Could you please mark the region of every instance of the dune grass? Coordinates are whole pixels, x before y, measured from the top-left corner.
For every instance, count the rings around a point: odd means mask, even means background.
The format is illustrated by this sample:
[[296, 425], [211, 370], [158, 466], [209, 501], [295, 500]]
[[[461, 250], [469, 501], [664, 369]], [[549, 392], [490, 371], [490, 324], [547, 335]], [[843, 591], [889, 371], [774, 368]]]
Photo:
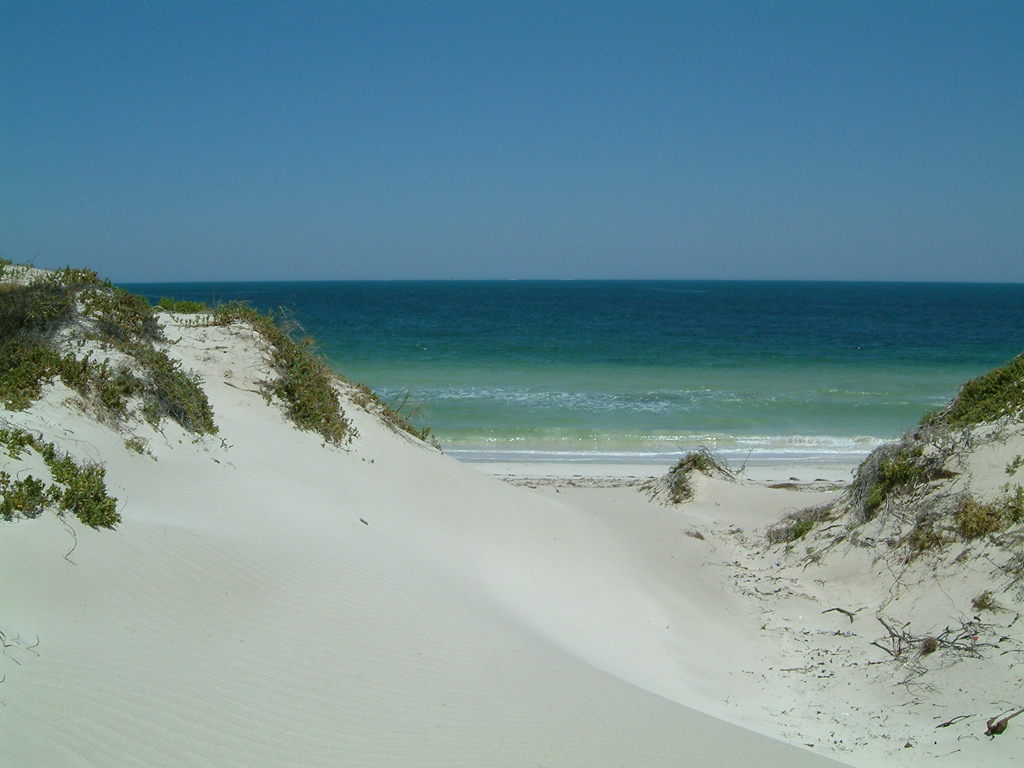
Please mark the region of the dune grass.
[[270, 364], [278, 377], [264, 385], [267, 398], [276, 397], [281, 401], [290, 420], [300, 428], [320, 434], [328, 444], [340, 445], [349, 442], [355, 429], [345, 415], [334, 382], [334, 375], [323, 361], [314, 355], [307, 346], [298, 342], [287, 332], [283, 316], [264, 314], [247, 304], [240, 302], [229, 302], [212, 310], [210, 322], [217, 325], [226, 325], [240, 321], [250, 325], [267, 342]]

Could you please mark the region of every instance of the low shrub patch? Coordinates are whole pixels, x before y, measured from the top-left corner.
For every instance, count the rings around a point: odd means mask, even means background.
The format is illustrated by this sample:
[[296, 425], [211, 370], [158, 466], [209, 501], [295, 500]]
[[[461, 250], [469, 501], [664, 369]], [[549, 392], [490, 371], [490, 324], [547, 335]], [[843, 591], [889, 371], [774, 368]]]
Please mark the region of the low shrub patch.
[[957, 396], [945, 410], [925, 416], [921, 424], [944, 423], [954, 427], [965, 427], [995, 421], [1006, 416], [1020, 416], [1024, 411], [1024, 353], [1006, 364], [966, 383]]
[[[4, 300], [0, 305], [0, 402], [12, 410], [23, 410], [41, 395], [42, 385], [57, 378], [115, 419], [124, 419], [130, 398], [141, 397], [144, 417], [156, 427], [165, 416], [179, 423], [185, 429], [202, 435], [217, 432], [211, 407], [197, 376], [185, 371], [163, 351], [153, 345], [163, 337], [148, 300], [102, 280], [92, 270], [64, 268], [28, 285], [5, 284]], [[106, 361], [95, 363], [89, 354], [79, 360], [74, 354], [61, 355], [55, 348], [54, 336], [80, 313], [91, 325], [86, 337], [126, 356], [129, 362], [112, 366]]]
[[9, 521], [17, 517], [24, 517], [33, 518], [38, 516], [46, 506], [54, 501], [53, 495], [48, 493], [45, 483], [28, 474], [24, 479], [12, 480], [10, 475], [0, 470], [0, 517]]
[[22, 480], [12, 481], [7, 473], [0, 472], [0, 494], [4, 494], [0, 506], [0, 512], [6, 520], [16, 516], [36, 517], [48, 505], [58, 505], [62, 511], [70, 511], [83, 523], [90, 526], [111, 528], [121, 521], [117, 508], [117, 499], [109, 495], [105, 483], [105, 470], [101, 465], [89, 462], [79, 464], [68, 454], [22, 430], [0, 430], [0, 441], [12, 458], [18, 458], [24, 450], [31, 448], [41, 455], [56, 483], [48, 487], [41, 481], [29, 476]]
[[248, 305], [240, 302], [231, 302], [215, 309], [212, 314], [212, 323], [225, 326], [240, 320], [251, 325], [269, 345], [270, 363], [279, 378], [266, 384], [267, 394], [278, 397], [284, 404], [286, 413], [293, 423], [303, 429], [318, 432], [329, 444], [343, 444], [351, 438], [352, 426], [344, 414], [334, 383], [335, 376], [322, 360], [314, 356], [307, 346], [297, 342], [282, 328], [283, 322], [270, 315], [264, 315]]
[[165, 296], [160, 298], [157, 307], [169, 312], [185, 314], [192, 314], [209, 311], [208, 307], [204, 302], [200, 302], [184, 300], [179, 300]]
[[790, 514], [768, 529], [767, 538], [770, 544], [793, 543], [803, 538], [817, 525], [822, 522], [831, 520], [835, 517], [826, 506], [805, 509]]
[[353, 400], [356, 404], [377, 416], [394, 429], [405, 432], [420, 440], [439, 448], [439, 443], [431, 434], [430, 426], [415, 426], [411, 420], [419, 409], [414, 409], [410, 414], [403, 413], [403, 409], [408, 401], [408, 396], [404, 397], [401, 402], [396, 405], [387, 403], [368, 387], [364, 384], [354, 384], [353, 389]]

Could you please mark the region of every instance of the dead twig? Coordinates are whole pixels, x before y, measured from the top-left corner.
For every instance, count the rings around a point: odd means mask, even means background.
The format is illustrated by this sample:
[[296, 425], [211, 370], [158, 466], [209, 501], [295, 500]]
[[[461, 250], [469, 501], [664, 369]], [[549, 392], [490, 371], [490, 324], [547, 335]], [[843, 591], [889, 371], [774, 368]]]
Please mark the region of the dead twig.
[[225, 381], [224, 383], [228, 386], [240, 391], [248, 392], [260, 395], [265, 397], [265, 393], [257, 390], [241, 387], [234, 384], [230, 382]]
[[961, 720], [974, 716], [973, 713], [969, 715], [959, 715], [936, 726], [935, 727], [936, 729], [949, 727], [954, 724]]
[[1024, 707], [1016, 711], [1001, 718], [992, 717], [987, 722], [987, 729], [985, 734], [991, 738], [1004, 732], [1008, 725], [1009, 720], [1023, 713], [1024, 713]]
[[853, 623], [856, 611], [852, 612], [843, 608], [838, 607], [835, 607], [822, 611], [823, 614], [831, 612], [837, 612], [841, 613], [845, 615], [849, 618], [851, 623]]
[[959, 626], [947, 627], [937, 635], [917, 636], [908, 631], [905, 624], [899, 631], [881, 616], [875, 616], [888, 633], [888, 638], [882, 638], [883, 642], [888, 642], [889, 648], [877, 641], [871, 643], [891, 654], [896, 659], [900, 659], [908, 650], [916, 650], [916, 656], [925, 656], [938, 651], [957, 658], [968, 657], [981, 658], [981, 649], [996, 647], [991, 643], [981, 641], [981, 636], [991, 630], [991, 626], [976, 620], [966, 621], [961, 620]]

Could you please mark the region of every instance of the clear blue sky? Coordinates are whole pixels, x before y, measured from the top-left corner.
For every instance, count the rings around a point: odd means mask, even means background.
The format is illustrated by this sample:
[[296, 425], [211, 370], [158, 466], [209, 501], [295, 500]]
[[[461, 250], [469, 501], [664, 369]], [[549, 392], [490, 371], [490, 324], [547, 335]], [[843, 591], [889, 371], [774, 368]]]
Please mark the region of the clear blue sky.
[[835, 279], [1024, 281], [1024, 2], [535, 2], [56, 2], [0, 0], [0, 256], [41, 266], [89, 265], [116, 281], [250, 279], [504, 278]]

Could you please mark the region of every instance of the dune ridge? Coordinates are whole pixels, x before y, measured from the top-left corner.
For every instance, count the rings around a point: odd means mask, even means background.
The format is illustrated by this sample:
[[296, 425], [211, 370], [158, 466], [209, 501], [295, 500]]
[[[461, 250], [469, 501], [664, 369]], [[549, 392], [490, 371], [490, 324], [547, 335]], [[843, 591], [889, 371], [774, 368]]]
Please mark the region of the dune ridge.
[[[254, 336], [242, 326], [197, 327], [182, 316], [161, 315], [169, 354], [199, 376], [216, 417], [217, 435], [197, 437], [172, 422], [130, 424], [149, 453], [126, 449], [123, 434], [86, 416], [77, 393], [56, 381], [28, 411], [4, 411], [4, 422], [43, 436], [78, 458], [102, 461], [123, 521], [113, 530], [94, 529], [51, 513], [2, 525], [0, 541], [4, 588], [3, 757], [13, 764], [54, 765], [657, 765], [755, 764], [768, 754], [794, 765], [826, 764], [815, 756], [664, 699], [594, 666], [571, 646], [586, 634], [580, 626], [559, 638], [558, 615], [584, 597], [587, 580], [559, 557], [579, 549], [578, 536], [600, 542], [590, 556], [625, 561], [616, 544], [591, 533], [573, 510], [474, 472], [346, 402], [359, 435], [348, 447], [327, 446], [318, 434], [298, 430], [258, 392], [268, 366]], [[627, 599], [589, 599], [608, 622]]]
[[[275, 375], [260, 337], [244, 321], [212, 326], [193, 316], [162, 312], [160, 348], [200, 381], [214, 415], [216, 434], [196, 435], [172, 420], [100, 423], [80, 392], [55, 379], [28, 410], [0, 410], [2, 422], [44, 437], [77, 459], [102, 462], [122, 520], [113, 530], [90, 528], [68, 514], [0, 522], [0, 578], [3, 584], [0, 741], [10, 765], [138, 766], [191, 765], [619, 766], [822, 765], [1007, 765], [1018, 751], [1020, 732], [1015, 721], [997, 739], [983, 736], [985, 718], [1020, 695], [1015, 593], [1000, 594], [1006, 612], [984, 617], [988, 633], [1006, 633], [1003, 653], [954, 660], [940, 652], [923, 660], [927, 676], [902, 680], [917, 669], [878, 646], [885, 636], [873, 615], [899, 615], [926, 632], [963, 613], [978, 585], [992, 580], [981, 560], [946, 574], [939, 590], [923, 558], [899, 581], [876, 551], [839, 542], [826, 524], [798, 540], [771, 546], [764, 534], [793, 510], [842, 502], [836, 490], [793, 490], [694, 474], [690, 501], [665, 505], [628, 485], [545, 484], [525, 488], [478, 472], [386, 422], [352, 384], [334, 382], [354, 436], [338, 445], [296, 427], [264, 385]], [[980, 455], [991, 470], [1022, 445], [1012, 429]], [[11, 460], [11, 475], [31, 468]]]

